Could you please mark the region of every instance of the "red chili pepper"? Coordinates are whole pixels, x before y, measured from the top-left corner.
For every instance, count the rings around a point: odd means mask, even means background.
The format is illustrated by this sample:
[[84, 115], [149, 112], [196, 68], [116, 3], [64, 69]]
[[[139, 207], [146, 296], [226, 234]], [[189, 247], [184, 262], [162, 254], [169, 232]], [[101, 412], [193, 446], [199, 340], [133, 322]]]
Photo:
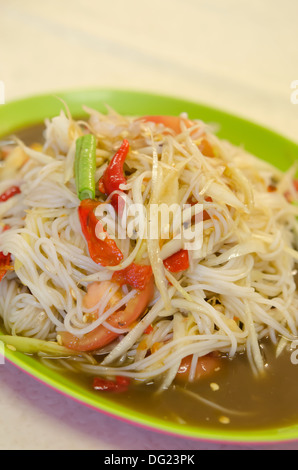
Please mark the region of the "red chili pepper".
[[144, 334], [147, 334], [148, 335], [154, 331], [154, 329], [152, 325], [150, 325], [144, 330]]
[[[191, 222], [194, 223], [198, 223], [198, 222], [210, 220], [211, 218], [207, 211], [205, 210], [202, 211], [204, 212], [199, 213], [192, 217]], [[197, 201], [191, 200], [187, 203], [193, 206], [199, 203], [195, 202]], [[206, 202], [213, 202], [213, 198], [208, 196], [205, 199]]]
[[5, 202], [14, 196], [21, 193], [21, 192], [20, 188], [16, 186], [13, 186], [8, 189], [1, 195], [0, 196], [0, 202]]
[[164, 264], [165, 268], [171, 272], [176, 273], [182, 271], [183, 271], [189, 268], [189, 260], [188, 251], [186, 250], [181, 249], [180, 251], [176, 253], [164, 260]]
[[294, 186], [297, 192], [298, 192], [298, 179], [295, 179], [294, 182]]
[[[123, 254], [119, 249], [114, 241], [108, 236], [95, 215], [94, 211], [100, 203], [90, 199], [86, 199], [81, 202], [78, 210], [83, 234], [87, 242], [90, 256], [95, 262], [104, 266], [113, 266], [118, 265], [123, 258]], [[102, 232], [106, 234], [105, 238], [102, 240], [97, 237], [96, 231], [96, 227], [100, 227]]]
[[125, 377], [117, 376], [115, 381], [96, 377], [93, 381], [93, 387], [96, 391], [117, 392], [123, 392], [127, 391], [130, 384], [130, 379]]
[[11, 271], [11, 265], [10, 267], [11, 260], [11, 256], [10, 254], [6, 255], [3, 254], [3, 252], [0, 252], [0, 282], [1, 282], [3, 278], [10, 269]]
[[[99, 190], [105, 193], [108, 197], [112, 192], [120, 190], [120, 184], [125, 184], [126, 180], [123, 169], [125, 160], [127, 156], [129, 149], [129, 143], [125, 138], [121, 146], [110, 162], [103, 176], [99, 182]], [[111, 202], [115, 210], [119, 213], [123, 212], [124, 202], [120, 195], [116, 194], [112, 196]]]
[[[9, 270], [13, 269], [12, 268], [10, 265], [11, 261], [11, 254], [4, 255], [3, 252], [0, 252], [0, 282]], [[3, 229], [3, 232], [10, 229], [10, 227], [9, 225], [5, 225]]]
[[116, 271], [112, 276], [112, 280], [120, 284], [120, 285], [127, 284], [136, 289], [140, 290], [144, 290], [146, 286], [150, 280], [152, 276], [152, 270], [151, 266], [145, 265], [140, 265], [133, 263], [126, 268], [120, 271]]

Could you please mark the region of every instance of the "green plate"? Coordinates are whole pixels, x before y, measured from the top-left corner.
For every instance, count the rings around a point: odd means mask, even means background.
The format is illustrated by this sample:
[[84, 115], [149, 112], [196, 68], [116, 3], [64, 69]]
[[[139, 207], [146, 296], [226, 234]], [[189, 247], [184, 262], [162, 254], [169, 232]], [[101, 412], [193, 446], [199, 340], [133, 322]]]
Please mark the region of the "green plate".
[[[182, 99], [148, 93], [108, 89], [91, 89], [50, 94], [31, 97], [16, 101], [0, 106], [0, 137], [4, 136], [33, 125], [42, 123], [44, 119], [59, 114], [64, 107], [57, 95], [66, 102], [73, 116], [78, 117], [83, 116], [82, 105], [92, 107], [104, 112], [106, 103], [121, 114], [133, 115], [152, 114], [172, 114], [176, 115], [186, 111], [190, 118], [199, 118], [206, 122], [218, 123], [220, 127], [218, 135], [237, 145], [241, 145], [247, 150], [259, 157], [270, 162], [284, 171], [298, 159], [298, 145], [272, 131], [255, 124], [222, 111]], [[244, 443], [266, 443], [292, 441], [298, 439], [298, 424], [293, 426], [262, 430], [240, 430], [216, 429], [184, 425], [167, 421], [116, 403], [107, 397], [101, 395], [95, 396], [84, 387], [61, 374], [48, 368], [33, 358], [20, 353], [5, 349], [5, 359], [9, 361], [38, 380], [60, 392], [90, 407], [123, 420], [158, 431], [185, 437], [217, 441]]]

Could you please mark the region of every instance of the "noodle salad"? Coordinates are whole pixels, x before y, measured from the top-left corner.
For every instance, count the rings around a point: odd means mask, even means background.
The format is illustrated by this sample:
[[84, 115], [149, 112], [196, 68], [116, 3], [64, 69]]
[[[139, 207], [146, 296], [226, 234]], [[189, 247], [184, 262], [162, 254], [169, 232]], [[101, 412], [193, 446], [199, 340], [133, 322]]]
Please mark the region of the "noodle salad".
[[283, 172], [244, 150], [218, 138], [214, 129], [202, 121], [189, 119], [187, 115], [134, 117], [120, 115], [108, 107], [106, 115], [86, 107], [87, 119], [74, 121], [67, 109], [45, 123], [44, 140], [28, 146], [17, 138], [1, 144], [0, 191], [0, 313], [6, 333], [0, 339], [9, 346], [29, 354], [35, 354], [52, 367], [62, 367], [92, 376], [95, 390], [126, 390], [131, 382], [156, 382], [163, 391], [177, 381], [192, 382], [211, 373], [219, 366], [222, 355], [232, 358], [239, 353], [246, 353], [254, 374], [263, 374], [266, 368], [260, 341], [269, 337], [278, 355], [297, 338], [298, 316], [298, 297], [295, 279], [295, 264], [298, 260], [297, 244], [298, 222], [296, 166]]

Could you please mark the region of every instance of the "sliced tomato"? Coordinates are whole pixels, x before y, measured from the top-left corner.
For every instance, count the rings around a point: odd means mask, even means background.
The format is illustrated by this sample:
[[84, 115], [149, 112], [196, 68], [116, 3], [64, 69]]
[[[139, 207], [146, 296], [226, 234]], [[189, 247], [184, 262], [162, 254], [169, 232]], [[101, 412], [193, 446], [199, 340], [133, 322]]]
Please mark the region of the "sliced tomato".
[[[182, 122], [187, 128], [191, 128], [195, 123], [189, 119], [178, 116], [164, 115], [147, 115], [138, 119], [144, 122], [152, 122], [156, 124], [163, 124], [167, 128], [172, 130], [176, 134], [182, 133], [182, 126], [181, 128]], [[203, 155], [209, 157], [214, 157], [215, 155], [214, 150], [207, 138], [203, 137], [201, 143], [199, 144], [199, 148]], [[166, 135], [167, 131], [164, 132]]]
[[[220, 366], [220, 358], [212, 354], [208, 354], [198, 359], [194, 376], [194, 381], [197, 381], [202, 378], [207, 377], [213, 374], [216, 368]], [[185, 382], [189, 382], [189, 377], [191, 365], [192, 360], [193, 356], [186, 356], [181, 362], [180, 367], [176, 376], [176, 380]]]
[[199, 148], [202, 154], [207, 157], [213, 158], [215, 155], [214, 150], [212, 146], [209, 141], [205, 138], [204, 137], [199, 145]]
[[178, 134], [182, 132], [181, 125], [183, 122], [187, 128], [188, 128], [192, 127], [194, 123], [191, 120], [177, 116], [163, 115], [147, 115], [140, 118], [138, 119], [144, 122], [152, 122], [156, 124], [162, 124], [167, 128], [168, 128], [172, 130], [177, 134]]
[[[154, 295], [154, 285], [153, 278], [148, 282], [144, 290], [138, 292], [127, 304], [125, 308], [112, 314], [106, 322], [115, 328], [124, 329], [128, 327], [138, 319], [143, 314]], [[79, 351], [90, 351], [99, 349], [108, 344], [120, 335], [108, 329], [104, 326], [100, 325], [92, 331], [79, 338], [68, 332], [61, 332], [60, 334], [61, 340], [63, 345], [71, 349]], [[93, 289], [96, 284], [97, 283], [93, 283]], [[97, 304], [101, 297], [98, 298]]]

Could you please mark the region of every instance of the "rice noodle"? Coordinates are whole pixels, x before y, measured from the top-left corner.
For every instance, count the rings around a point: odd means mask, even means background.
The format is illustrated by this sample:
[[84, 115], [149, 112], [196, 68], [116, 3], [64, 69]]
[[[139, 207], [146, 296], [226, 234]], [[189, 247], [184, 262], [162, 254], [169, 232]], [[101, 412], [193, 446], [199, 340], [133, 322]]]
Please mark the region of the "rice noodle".
[[[269, 336], [280, 354], [286, 343], [297, 338], [298, 318], [298, 300], [294, 268], [297, 261], [298, 207], [287, 200], [285, 192], [297, 197], [292, 183], [297, 167], [284, 173], [242, 149], [217, 138], [204, 122], [198, 121], [189, 129], [182, 125], [181, 133], [165, 132], [162, 125], [141, 122], [133, 117], [122, 116], [108, 108], [107, 115], [85, 107], [89, 115], [88, 120], [75, 122], [68, 112], [46, 122], [43, 147], [37, 151], [16, 139], [16, 145], [28, 156], [22, 167], [6, 169], [10, 177], [0, 182], [0, 193], [15, 185], [21, 186], [20, 194], [0, 204], [0, 227], [11, 227], [0, 234], [0, 251], [11, 254], [15, 271], [7, 273], [0, 283], [0, 315], [8, 334], [54, 341], [59, 340], [59, 332], [66, 331], [80, 338], [101, 325], [118, 335], [118, 339], [107, 347], [94, 353], [96, 364], [78, 357], [60, 360], [64, 367], [95, 375], [113, 376], [121, 374], [142, 381], [163, 378], [161, 389], [169, 387], [173, 382], [182, 359], [192, 355], [190, 379], [194, 378], [198, 358], [215, 351], [233, 357], [239, 352], [246, 351], [253, 371], [257, 374], [265, 372], [260, 341]], [[82, 233], [77, 210], [79, 203], [74, 178], [75, 140], [87, 130], [98, 138], [96, 180], [102, 176], [109, 160], [120, 146], [124, 137], [130, 141], [130, 151], [125, 163], [127, 180], [120, 188], [119, 194], [125, 193], [126, 203], [144, 206], [146, 229], [158, 233], [157, 239], [135, 240], [121, 236], [115, 241], [125, 257], [118, 266], [105, 268], [90, 259], [87, 245]], [[88, 285], [93, 282], [111, 281], [113, 273], [139, 261], [150, 263], [154, 274], [155, 290], [154, 298], [143, 316], [129, 328], [112, 326], [108, 321], [112, 314], [124, 308], [137, 292], [124, 286], [117, 302], [112, 301], [120, 286], [114, 284], [93, 308], [86, 308], [84, 301]], [[157, 225], [149, 210], [154, 205], [178, 203], [181, 208], [190, 201], [202, 205], [208, 216], [201, 220], [203, 237], [201, 246], [189, 252], [189, 268], [178, 275], [165, 270], [164, 260], [184, 248], [184, 239], [160, 240], [168, 228], [174, 234], [180, 224]], [[125, 234], [125, 223], [109, 210], [104, 226], [110, 236], [116, 236], [115, 221], [119, 222], [119, 234]], [[216, 150], [211, 158], [204, 155], [199, 146], [203, 136]], [[57, 359], [43, 358], [57, 368]], [[109, 207], [113, 194], [101, 202]], [[267, 191], [274, 181], [274, 192]], [[89, 320], [95, 310], [98, 317]], [[145, 332], [150, 325], [153, 331]]]

